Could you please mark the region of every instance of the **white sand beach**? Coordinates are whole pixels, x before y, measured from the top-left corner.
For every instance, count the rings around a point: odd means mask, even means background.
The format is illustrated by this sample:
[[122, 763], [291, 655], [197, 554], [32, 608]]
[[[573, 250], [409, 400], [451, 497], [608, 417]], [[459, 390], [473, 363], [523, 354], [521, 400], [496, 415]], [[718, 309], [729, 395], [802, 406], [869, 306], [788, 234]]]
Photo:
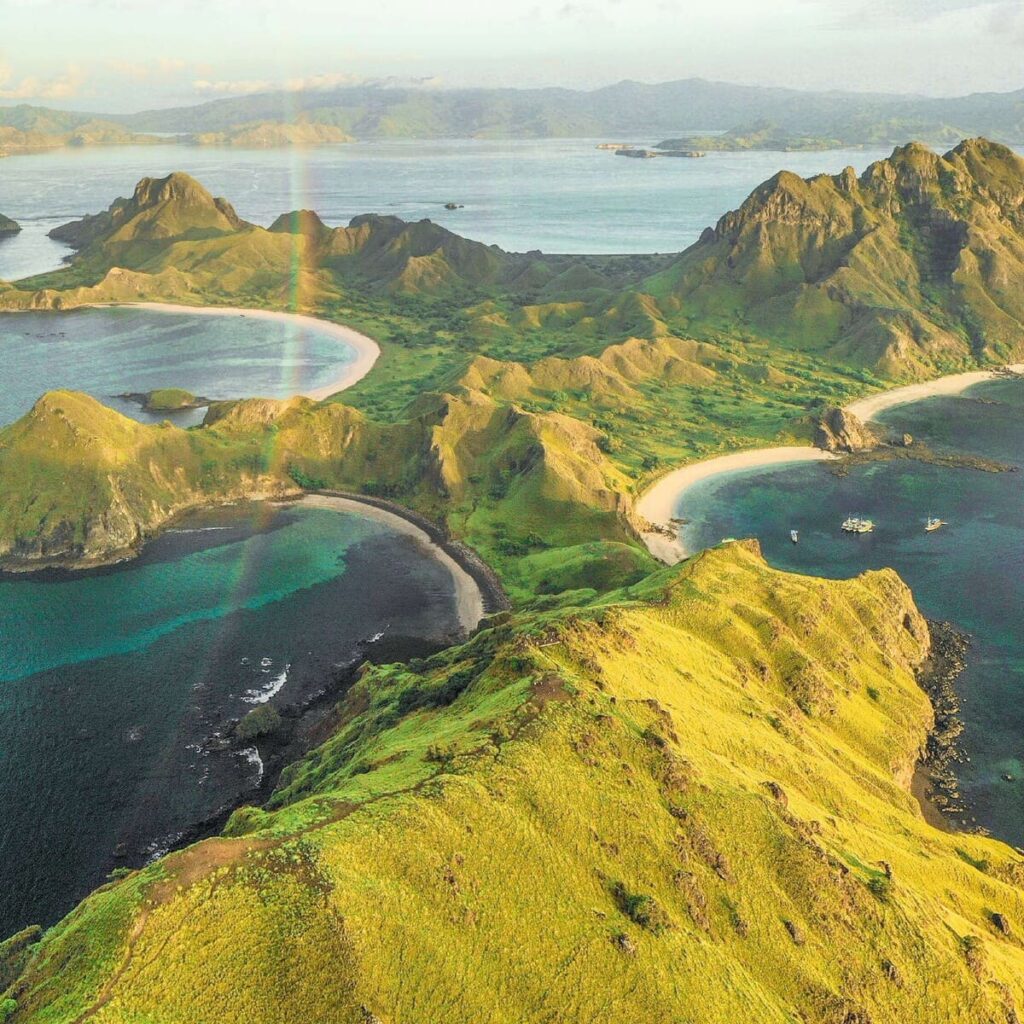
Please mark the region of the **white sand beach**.
[[458, 620], [467, 633], [476, 627], [485, 614], [484, 601], [480, 588], [471, 575], [446, 551], [431, 539], [426, 532], [414, 523], [391, 511], [353, 499], [330, 495], [310, 494], [301, 498], [301, 503], [307, 507], [332, 509], [349, 512], [383, 523], [392, 529], [416, 540], [439, 562], [448, 570], [454, 582]]
[[[888, 409], [934, 397], [959, 395], [971, 386], [998, 378], [1000, 370], [980, 370], [944, 376], [932, 381], [914, 384], [885, 391], [856, 400], [846, 406], [846, 410], [866, 422]], [[1006, 366], [1003, 372], [1024, 373], [1024, 363]]]
[[[695, 484], [713, 477], [775, 465], [835, 459], [835, 455], [813, 447], [789, 446], [739, 452], [684, 466], [664, 476], [641, 495], [636, 504], [637, 514], [657, 529], [641, 534], [650, 553], [667, 564], [674, 564], [689, 555], [679, 535], [678, 524], [670, 521], [673, 517], [685, 517], [684, 501], [686, 492]], [[974, 385], [998, 378], [1001, 372], [1024, 374], [1024, 363], [1007, 365], [1001, 370], [982, 370], [949, 375], [930, 381], [900, 387], [864, 397], [848, 404], [844, 409], [866, 422], [888, 409], [933, 397], [958, 395]]]
[[309, 315], [277, 311], [231, 307], [192, 306], [166, 303], [139, 302], [135, 303], [118, 303], [114, 305], [141, 308], [155, 312], [217, 316], [236, 316], [292, 323], [333, 336], [356, 351], [356, 358], [344, 366], [344, 373], [337, 379], [322, 387], [306, 391], [303, 396], [314, 400], [321, 401], [351, 386], [366, 376], [380, 355], [380, 349], [376, 342], [351, 328]]
[[638, 514], [658, 529], [641, 535], [652, 555], [668, 564], [674, 564], [690, 554], [679, 536], [678, 525], [671, 522], [672, 517], [685, 516], [684, 500], [686, 492], [696, 484], [707, 479], [772, 466], [803, 462], [831, 460], [837, 457], [818, 448], [806, 446], [784, 446], [772, 448], [751, 450], [717, 457], [682, 467], [661, 478], [639, 498], [636, 507]]

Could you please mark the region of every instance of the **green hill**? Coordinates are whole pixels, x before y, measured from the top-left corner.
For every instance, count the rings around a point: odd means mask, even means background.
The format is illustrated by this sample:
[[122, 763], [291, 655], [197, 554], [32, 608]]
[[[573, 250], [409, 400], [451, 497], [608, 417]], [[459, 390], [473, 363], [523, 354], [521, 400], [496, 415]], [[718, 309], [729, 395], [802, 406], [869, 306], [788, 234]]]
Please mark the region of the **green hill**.
[[929, 631], [905, 586], [889, 570], [838, 583], [772, 572], [752, 544], [731, 544], [660, 570], [639, 541], [632, 496], [667, 465], [770, 441], [808, 441], [820, 410], [892, 379], [1001, 359], [1018, 352], [1023, 162], [1002, 147], [976, 140], [942, 157], [913, 145], [857, 176], [772, 178], [683, 255], [664, 258], [557, 257], [504, 253], [431, 224], [370, 215], [333, 229], [310, 210], [283, 215], [268, 230], [247, 223], [186, 174], [141, 181], [132, 197], [57, 232], [80, 251], [69, 268], [0, 290], [4, 308], [68, 308], [90, 302], [159, 299], [310, 311], [373, 332], [383, 351], [372, 373], [337, 401], [247, 399], [213, 404], [201, 428], [137, 424], [82, 394], [52, 391], [0, 435], [0, 566], [93, 565], [128, 557], [181, 510], [223, 501], [327, 488], [392, 499], [433, 519], [446, 534], [475, 548], [498, 573], [514, 605], [461, 645], [419, 661], [361, 669], [316, 748], [286, 770], [266, 805], [236, 810], [224, 833], [111, 881], [45, 934], [33, 928], [0, 944], [0, 1021], [37, 1022], [356, 1024], [594, 1021], [850, 1024], [1016, 1021], [1024, 1010], [1024, 859], [997, 841], [928, 827], [909, 787], [933, 714], [916, 677], [930, 655]]
[[1020, 213], [1024, 192], [1024, 160], [1005, 147], [983, 140], [970, 140], [941, 156], [918, 144], [907, 145], [858, 176], [852, 170], [805, 180], [783, 171], [756, 189], [738, 210], [727, 214], [679, 259], [675, 267], [647, 285], [665, 310], [675, 309], [688, 329], [742, 330], [766, 337], [777, 343], [818, 352], [835, 361], [873, 367], [892, 378], [911, 377], [984, 361], [1011, 361], [1024, 355], [1024, 222]]
[[105, 887], [42, 937], [29, 932], [6, 956], [14, 1020], [313, 1022], [484, 1021], [717, 1022], [1011, 1021], [1024, 1001], [1024, 955], [1015, 934], [1022, 919], [1022, 858], [995, 841], [941, 833], [925, 825], [905, 786], [932, 713], [912, 674], [927, 652], [928, 632], [905, 587], [887, 570], [842, 583], [813, 580], [770, 571], [752, 548], [731, 544], [596, 606], [514, 617], [423, 663], [369, 669], [341, 703], [336, 734], [286, 773], [266, 808], [236, 811], [223, 838], [207, 840]]
[[304, 120], [294, 123], [270, 121], [263, 121], [239, 125], [227, 131], [201, 133], [189, 136], [187, 141], [191, 144], [205, 146], [228, 146], [242, 148], [277, 148], [291, 146], [305, 146], [328, 145], [352, 142], [352, 137], [334, 126]]

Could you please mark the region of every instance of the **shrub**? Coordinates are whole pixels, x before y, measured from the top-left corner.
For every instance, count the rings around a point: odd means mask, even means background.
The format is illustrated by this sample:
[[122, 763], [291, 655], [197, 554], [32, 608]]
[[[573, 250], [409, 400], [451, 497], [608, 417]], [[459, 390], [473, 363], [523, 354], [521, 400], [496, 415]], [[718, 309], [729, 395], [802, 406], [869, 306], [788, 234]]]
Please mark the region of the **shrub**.
[[235, 733], [237, 739], [243, 742], [249, 742], [263, 736], [269, 735], [278, 731], [283, 723], [278, 711], [271, 704], [263, 704], [249, 712], [236, 726]]
[[630, 892], [622, 882], [616, 882], [613, 887], [613, 895], [621, 911], [635, 923], [656, 935], [660, 935], [672, 925], [665, 910], [653, 896]]
[[870, 892], [878, 899], [883, 902], [888, 902], [892, 892], [892, 879], [886, 875], [875, 875], [868, 880], [867, 885]]
[[12, 998], [7, 998], [0, 1002], [0, 1022], [5, 1022], [9, 1020], [18, 1009], [18, 1003]]
[[426, 752], [426, 759], [431, 762], [440, 763], [448, 763], [454, 756], [454, 751], [450, 744], [440, 743], [428, 745]]

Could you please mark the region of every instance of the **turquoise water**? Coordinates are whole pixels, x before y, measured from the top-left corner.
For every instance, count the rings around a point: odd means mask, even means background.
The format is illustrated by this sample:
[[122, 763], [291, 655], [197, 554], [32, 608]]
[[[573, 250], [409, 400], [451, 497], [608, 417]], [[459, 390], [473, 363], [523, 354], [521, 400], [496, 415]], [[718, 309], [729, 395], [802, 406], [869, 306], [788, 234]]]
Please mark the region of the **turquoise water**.
[[[754, 471], [699, 485], [690, 492], [680, 513], [693, 522], [684, 528], [684, 538], [691, 550], [714, 543], [726, 536], [757, 536], [770, 563], [783, 569], [838, 578], [885, 566], [894, 567], [912, 587], [920, 608], [930, 618], [951, 621], [973, 636], [967, 667], [959, 682], [964, 722], [963, 747], [970, 760], [959, 766], [959, 776], [971, 819], [1012, 844], [1024, 845], [1024, 629], [1024, 473], [950, 469], [902, 460], [854, 467], [846, 477], [836, 477], [824, 465], [802, 465]], [[1020, 467], [1024, 459], [1024, 386], [1014, 381], [980, 384], [961, 398], [936, 398], [887, 412], [882, 420], [896, 433], [908, 432], [939, 450], [969, 452]], [[839, 532], [841, 520], [853, 512], [869, 515], [878, 524], [874, 534], [852, 537]], [[943, 518], [949, 525], [930, 535], [922, 530], [928, 514]], [[800, 543], [794, 546], [788, 538], [791, 527], [800, 530]]]
[[[554, 253], [676, 252], [695, 242], [702, 230], [742, 202], [753, 188], [784, 167], [803, 175], [838, 171], [850, 164], [860, 170], [889, 151], [839, 150], [821, 153], [712, 153], [702, 159], [627, 160], [595, 149], [597, 139], [531, 141], [460, 140], [369, 142], [304, 150], [252, 151], [181, 146], [94, 148], [12, 157], [0, 161], [0, 211], [22, 223], [22, 234], [0, 242], [0, 277], [12, 280], [56, 267], [69, 250], [45, 237], [50, 228], [107, 207], [116, 196], [130, 195], [139, 178], [182, 170], [193, 174], [215, 194], [228, 198], [243, 218], [267, 226], [281, 213], [302, 207], [316, 210], [330, 227], [346, 223], [355, 215], [371, 212], [396, 215], [412, 221], [427, 217], [465, 236], [514, 251], [538, 249]], [[650, 144], [660, 140], [638, 130], [636, 141]], [[448, 212], [443, 205], [452, 200], [465, 208]]]
[[120, 864], [138, 864], [170, 845], [189, 827], [246, 798], [255, 799], [262, 770], [256, 750], [215, 749], [232, 721], [266, 700], [283, 709], [306, 702], [379, 631], [385, 636], [370, 648], [397, 657], [453, 634], [458, 625], [451, 576], [414, 541], [364, 517], [332, 511], [253, 505], [198, 514], [148, 546], [139, 561], [101, 572], [0, 579], [0, 936], [32, 922], [51, 923]]
[[180, 425], [200, 422], [204, 410], [147, 415], [137, 403], [115, 397], [127, 393], [143, 393], [163, 387], [181, 387], [204, 398], [287, 397], [328, 385], [343, 376], [345, 366], [356, 358], [354, 349], [325, 332], [298, 323], [235, 315], [214, 316], [184, 313], [168, 313], [129, 308], [113, 308], [55, 312], [0, 313], [0, 426], [23, 415], [43, 392], [59, 387], [85, 391], [125, 414], [148, 423], [170, 418]]

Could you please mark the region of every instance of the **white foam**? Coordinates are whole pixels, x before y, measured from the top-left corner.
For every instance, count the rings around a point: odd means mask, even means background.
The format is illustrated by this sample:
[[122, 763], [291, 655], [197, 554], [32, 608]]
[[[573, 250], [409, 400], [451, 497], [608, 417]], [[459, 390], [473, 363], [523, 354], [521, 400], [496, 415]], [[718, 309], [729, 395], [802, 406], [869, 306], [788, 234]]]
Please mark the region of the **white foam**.
[[247, 690], [241, 699], [246, 703], [254, 705], [265, 704], [282, 690], [287, 681], [290, 664], [287, 664], [279, 675], [272, 677], [264, 687]]
[[255, 767], [257, 772], [256, 785], [259, 785], [262, 781], [264, 773], [264, 766], [262, 760], [256, 747], [250, 747], [238, 751], [238, 756], [243, 757], [247, 760], [249, 764]]

